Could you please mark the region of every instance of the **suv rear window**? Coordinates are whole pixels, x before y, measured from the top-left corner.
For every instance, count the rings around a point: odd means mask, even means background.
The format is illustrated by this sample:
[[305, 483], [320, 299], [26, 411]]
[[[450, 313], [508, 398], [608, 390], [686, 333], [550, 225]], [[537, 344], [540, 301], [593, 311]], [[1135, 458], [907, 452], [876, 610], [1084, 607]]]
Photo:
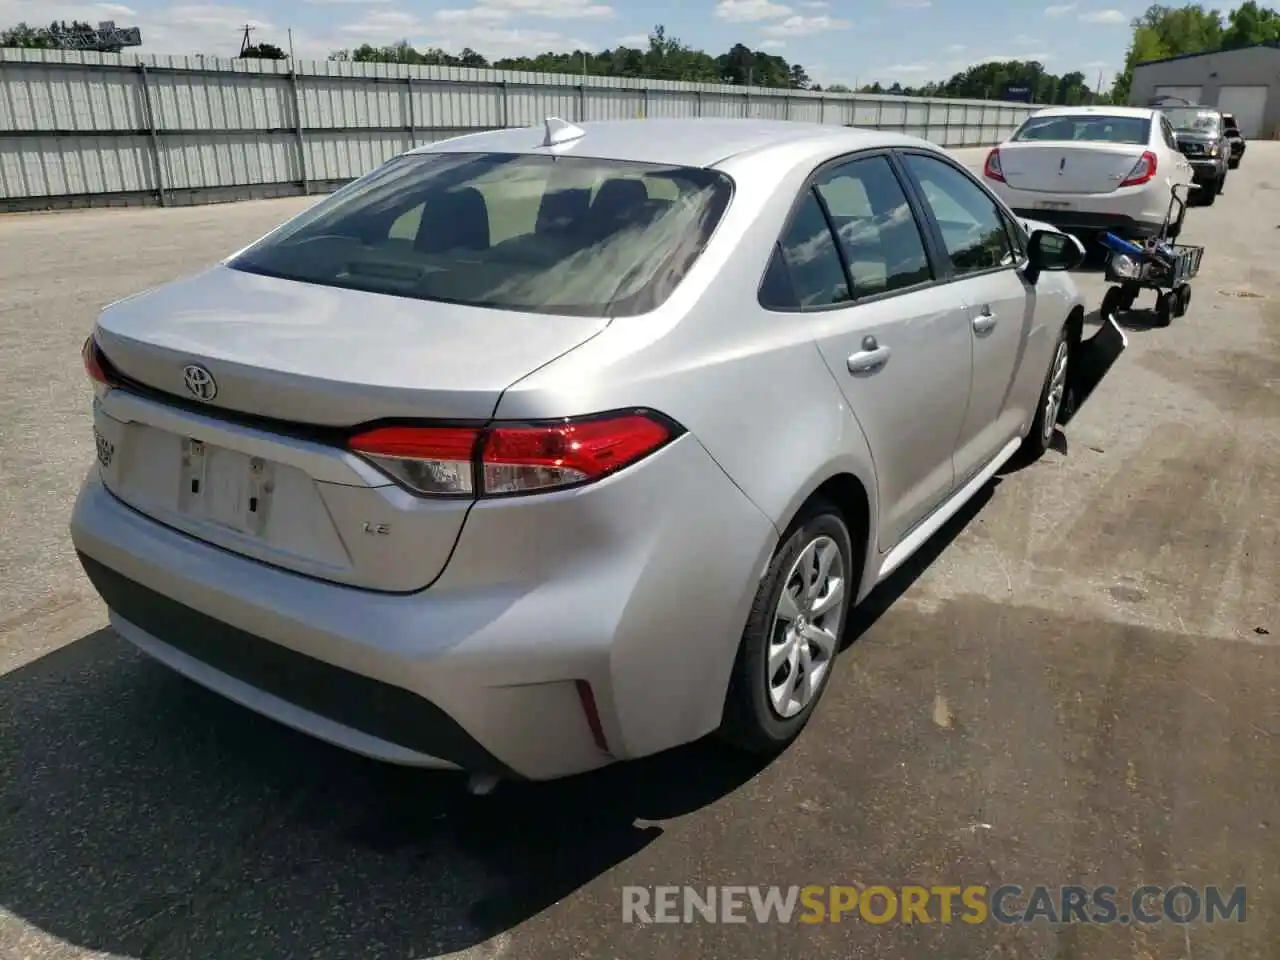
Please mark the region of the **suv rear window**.
[[622, 316], [648, 312], [666, 300], [701, 252], [729, 202], [733, 182], [716, 170], [572, 157], [518, 154], [425, 153], [401, 156], [348, 185], [235, 257], [229, 265], [235, 269], [293, 280], [421, 299], [503, 309], [571, 315]]
[[1090, 114], [1029, 117], [1012, 137], [1012, 141], [1078, 141], [1138, 145], [1146, 145], [1149, 141], [1151, 121], [1148, 117], [1121, 116]]

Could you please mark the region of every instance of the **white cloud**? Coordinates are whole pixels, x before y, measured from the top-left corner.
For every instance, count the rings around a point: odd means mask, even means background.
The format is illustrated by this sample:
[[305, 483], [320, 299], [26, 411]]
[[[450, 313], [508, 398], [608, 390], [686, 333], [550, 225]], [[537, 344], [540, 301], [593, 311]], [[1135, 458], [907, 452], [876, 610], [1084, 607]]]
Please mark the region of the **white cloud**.
[[964, 51], [967, 47], [963, 44], [952, 44], [945, 49], [949, 53], [956, 53]]
[[800, 15], [793, 15], [778, 23], [765, 26], [762, 32], [772, 37], [798, 37], [839, 30], [847, 29], [850, 25], [848, 21], [823, 15], [808, 17]]
[[780, 18], [792, 13], [792, 8], [766, 0], [719, 0], [715, 8], [714, 15], [719, 19], [734, 23], [747, 23]]
[[929, 63], [907, 63], [890, 65], [879, 69], [876, 73], [896, 77], [904, 75], [916, 75], [934, 72], [934, 65]]
[[893, 0], [893, 6], [900, 8], [914, 9], [923, 8], [927, 8], [932, 6], [932, 0]]
[[1121, 11], [1114, 9], [1105, 9], [1097, 11], [1091, 11], [1080, 15], [1079, 19], [1084, 22], [1097, 24], [1120, 25], [1128, 23], [1128, 19]]
[[785, 46], [785, 42], [780, 40], [766, 40], [759, 45], [761, 49], [770, 50], [783, 49]]
[[1038, 45], [1042, 41], [1024, 34], [1020, 34], [1013, 38], [1013, 42], [1020, 46], [1033, 46]]
[[617, 44], [621, 46], [644, 49], [649, 48], [649, 39], [648, 35], [642, 34], [629, 34], [618, 39]]
[[613, 16], [614, 10], [608, 5], [587, 0], [480, 0], [475, 6], [468, 8], [451, 8], [438, 11], [435, 18], [444, 22], [454, 23], [471, 21], [492, 23], [514, 17], [533, 17], [547, 19], [604, 19]]
[[1082, 65], [1082, 69], [1097, 70], [1102, 69], [1106, 69], [1109, 65], [1106, 61], [1091, 61]]
[[798, 6], [811, 9], [827, 9], [831, 4], [825, 0], [801, 0]]
[[1051, 5], [1045, 8], [1044, 15], [1048, 17], [1055, 18], [1061, 17], [1073, 11], [1078, 7], [1078, 3], [1068, 3], [1057, 5]]
[[330, 6], [339, 6], [354, 5], [365, 6], [390, 3], [392, 0], [304, 0], [304, 2], [311, 5]]

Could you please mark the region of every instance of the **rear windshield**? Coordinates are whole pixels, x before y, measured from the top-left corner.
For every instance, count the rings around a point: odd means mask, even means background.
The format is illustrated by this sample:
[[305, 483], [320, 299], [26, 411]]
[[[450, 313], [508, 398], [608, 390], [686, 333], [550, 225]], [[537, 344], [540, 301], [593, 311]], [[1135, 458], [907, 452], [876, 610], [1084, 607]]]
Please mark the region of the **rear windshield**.
[[1180, 132], [1196, 132], [1210, 134], [1217, 134], [1220, 128], [1220, 114], [1213, 110], [1207, 110], [1195, 107], [1170, 107], [1161, 109], [1173, 128]]
[[1030, 117], [1015, 133], [1012, 139], [1016, 141], [1078, 141], [1138, 145], [1146, 145], [1149, 141], [1151, 120], [1147, 117], [1133, 116], [1117, 116], [1094, 114]]
[[670, 295], [702, 250], [729, 202], [733, 184], [725, 175], [712, 170], [546, 155], [428, 153], [400, 156], [339, 191], [229, 261], [234, 269], [287, 279], [428, 300], [543, 313], [597, 316], [631, 316], [656, 308]]

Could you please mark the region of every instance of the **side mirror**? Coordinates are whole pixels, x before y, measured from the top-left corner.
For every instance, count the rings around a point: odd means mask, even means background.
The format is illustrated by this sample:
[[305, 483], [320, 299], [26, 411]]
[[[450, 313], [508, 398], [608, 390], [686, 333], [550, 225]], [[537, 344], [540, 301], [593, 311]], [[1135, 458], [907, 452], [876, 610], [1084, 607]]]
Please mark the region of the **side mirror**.
[[1042, 271], [1066, 271], [1076, 269], [1084, 262], [1086, 253], [1082, 243], [1074, 236], [1056, 231], [1044, 230], [1035, 230], [1030, 237], [1027, 250], [1029, 265], [1034, 273], [1033, 280]]

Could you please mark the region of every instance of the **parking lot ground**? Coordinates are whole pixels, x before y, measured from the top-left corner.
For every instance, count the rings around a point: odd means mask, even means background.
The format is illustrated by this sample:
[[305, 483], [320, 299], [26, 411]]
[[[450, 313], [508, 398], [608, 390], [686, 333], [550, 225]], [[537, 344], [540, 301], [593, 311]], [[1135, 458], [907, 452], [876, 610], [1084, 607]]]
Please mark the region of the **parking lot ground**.
[[[98, 306], [213, 260], [260, 234], [307, 201], [0, 218], [0, 943], [2, 958], [402, 958], [439, 956], [541, 958], [1073, 958], [1274, 959], [1280, 938], [1280, 273], [1280, 143], [1257, 142], [1215, 206], [1191, 209], [1184, 240], [1208, 248], [1188, 316], [1154, 330], [1131, 316], [1130, 347], [1053, 453], [998, 480], [857, 616], [827, 698], [798, 744], [763, 770], [702, 745], [555, 784], [501, 787], [487, 799], [465, 796], [458, 777], [381, 767], [320, 745], [221, 701], [148, 661], [105, 627], [105, 613], [75, 564], [65, 525], [92, 448], [79, 348]], [[624, 885], [1002, 885], [1247, 886], [1246, 922], [1097, 926], [844, 922], [837, 924], [623, 924]], [[1095, 308], [1104, 289], [1096, 273], [1079, 278]]]

